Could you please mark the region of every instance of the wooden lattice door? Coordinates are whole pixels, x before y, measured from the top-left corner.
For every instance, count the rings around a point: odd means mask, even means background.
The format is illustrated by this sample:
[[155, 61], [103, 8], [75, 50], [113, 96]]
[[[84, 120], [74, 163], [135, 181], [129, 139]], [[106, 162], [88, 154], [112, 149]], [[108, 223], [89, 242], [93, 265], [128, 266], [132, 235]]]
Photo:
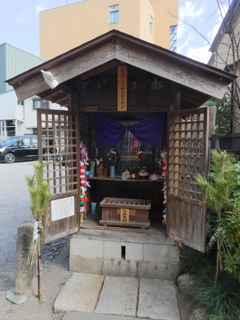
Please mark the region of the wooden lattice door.
[[202, 195], [194, 178], [197, 173], [206, 173], [208, 162], [208, 141], [209, 111], [207, 107], [194, 110], [186, 111], [187, 110], [169, 113], [168, 120], [168, 188], [167, 196], [168, 200], [167, 211], [167, 234], [174, 239], [201, 252], [205, 252], [206, 232], [206, 210], [205, 205], [202, 201]]
[[73, 233], [79, 230], [80, 221], [79, 202], [79, 191], [80, 187], [79, 176], [79, 165], [80, 161], [79, 154], [80, 132], [78, 115], [74, 112], [41, 109], [37, 109], [38, 130], [39, 160], [48, 162], [45, 173], [45, 180], [49, 182], [52, 195], [50, 204], [45, 215], [44, 224], [44, 243], [49, 242], [56, 239]]

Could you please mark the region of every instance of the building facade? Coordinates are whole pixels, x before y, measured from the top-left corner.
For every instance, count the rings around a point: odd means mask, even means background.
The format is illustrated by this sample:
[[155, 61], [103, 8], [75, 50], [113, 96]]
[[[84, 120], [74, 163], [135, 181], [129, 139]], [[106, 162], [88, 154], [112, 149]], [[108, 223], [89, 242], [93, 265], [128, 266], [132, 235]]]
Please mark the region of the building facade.
[[212, 54], [208, 63], [210, 65], [218, 68], [223, 70], [224, 69], [231, 72], [239, 77], [232, 83], [231, 89], [228, 93], [229, 96], [231, 96], [232, 108], [232, 126], [231, 133], [240, 133], [240, 82], [239, 78], [240, 66], [240, 4], [239, 0], [233, 0], [226, 15], [212, 44], [210, 48]]
[[15, 76], [23, 72], [36, 66], [41, 64], [46, 61], [46, 60], [31, 54], [7, 43], [2, 43], [4, 44], [0, 44], [0, 71], [1, 69], [0, 76], [0, 94], [13, 90], [13, 88], [6, 83], [6, 80]]
[[228, 65], [233, 63], [239, 55], [239, 49], [240, 27], [240, 4], [239, 0], [233, 0], [225, 17], [219, 29], [217, 34], [214, 39], [210, 48], [212, 54], [208, 63], [210, 65], [218, 68], [223, 69]]
[[40, 12], [40, 56], [48, 60], [93, 39], [113, 29], [118, 30], [167, 49], [176, 50], [176, 27], [178, 23], [178, 0], [119, 0], [115, 1], [109, 0], [87, 0]]
[[30, 97], [22, 101], [19, 101], [12, 87], [7, 84], [6, 80], [41, 64], [46, 61], [46, 60], [31, 54], [18, 48], [6, 43], [0, 45], [0, 123], [0, 142], [10, 136], [29, 134], [33, 134], [37, 133], [37, 128], [36, 109], [41, 107], [47, 109], [58, 109], [61, 107], [48, 101], [40, 98], [36, 96]]

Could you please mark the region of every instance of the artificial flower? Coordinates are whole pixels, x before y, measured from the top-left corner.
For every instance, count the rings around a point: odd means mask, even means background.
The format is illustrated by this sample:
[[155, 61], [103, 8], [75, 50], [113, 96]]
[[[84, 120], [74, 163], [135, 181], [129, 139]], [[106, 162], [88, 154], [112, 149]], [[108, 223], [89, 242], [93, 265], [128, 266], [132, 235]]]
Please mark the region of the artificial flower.
[[115, 164], [119, 159], [120, 161], [120, 155], [118, 153], [115, 148], [111, 148], [109, 152], [108, 154], [107, 152], [107, 157], [108, 161], [110, 164], [111, 165], [115, 165]]

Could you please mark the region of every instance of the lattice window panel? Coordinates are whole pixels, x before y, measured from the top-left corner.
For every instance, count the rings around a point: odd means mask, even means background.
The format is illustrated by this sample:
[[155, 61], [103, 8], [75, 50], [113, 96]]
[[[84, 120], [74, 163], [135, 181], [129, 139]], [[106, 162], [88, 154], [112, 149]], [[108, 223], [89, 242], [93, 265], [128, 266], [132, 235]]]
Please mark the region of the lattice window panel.
[[196, 113], [187, 115], [180, 112], [175, 115], [170, 117], [169, 122], [169, 130], [168, 169], [169, 175], [168, 180], [169, 194], [195, 200], [201, 200], [202, 196], [198, 186], [195, 181], [195, 177], [197, 173], [203, 173], [206, 163], [206, 129], [204, 123], [204, 117], [206, 117], [206, 112], [203, 112], [202, 109], [197, 109]]
[[72, 113], [53, 110], [44, 110], [40, 115], [40, 123], [37, 124], [40, 132], [42, 144], [42, 151], [40, 154], [43, 162], [46, 161], [49, 163], [45, 172], [45, 178], [50, 184], [50, 193], [55, 194], [62, 193], [79, 189], [79, 136], [78, 131], [79, 127], [78, 123], [78, 119], [76, 115]]

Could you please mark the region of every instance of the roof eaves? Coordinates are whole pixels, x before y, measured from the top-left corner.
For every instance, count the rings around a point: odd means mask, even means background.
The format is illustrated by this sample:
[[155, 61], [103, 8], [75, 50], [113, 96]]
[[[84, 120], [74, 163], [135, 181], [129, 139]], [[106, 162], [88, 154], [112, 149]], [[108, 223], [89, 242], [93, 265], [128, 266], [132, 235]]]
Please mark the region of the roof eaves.
[[103, 44], [104, 42], [112, 40], [114, 42], [120, 39], [130, 42], [135, 45], [152, 51], [159, 55], [159, 53], [168, 58], [173, 59], [177, 62], [199, 68], [206, 72], [213, 73], [218, 76], [226, 79], [231, 81], [236, 77], [232, 74], [222, 70], [197, 61], [176, 53], [156, 45], [143, 40], [137, 38], [125, 33], [121, 32], [117, 30], [112, 30], [104, 34], [79, 46], [68, 51], [52, 59], [45, 62], [39, 66], [37, 66], [25, 72], [6, 81], [8, 84], [13, 85], [35, 75], [39, 73], [41, 69], [48, 70], [52, 67], [67, 60], [70, 60], [73, 55], [89, 50], [97, 45]]
[[[114, 37], [115, 36], [109, 33], [113, 33], [111, 31], [107, 33], [87, 42], [83, 43], [83, 44], [68, 51], [64, 53], [45, 62], [39, 66], [34, 67], [23, 73], [4, 82], [8, 82], [10, 85], [10, 82], [14, 83], [17, 78], [17, 82], [21, 81], [29, 76], [33, 77], [31, 76], [38, 74], [42, 69], [46, 69], [46, 70], [53, 66], [54, 66], [66, 60], [71, 58], [71, 56], [79, 52], [83, 52], [98, 44], [102, 43]], [[106, 36], [105, 40], [103, 36], [107, 35]]]

